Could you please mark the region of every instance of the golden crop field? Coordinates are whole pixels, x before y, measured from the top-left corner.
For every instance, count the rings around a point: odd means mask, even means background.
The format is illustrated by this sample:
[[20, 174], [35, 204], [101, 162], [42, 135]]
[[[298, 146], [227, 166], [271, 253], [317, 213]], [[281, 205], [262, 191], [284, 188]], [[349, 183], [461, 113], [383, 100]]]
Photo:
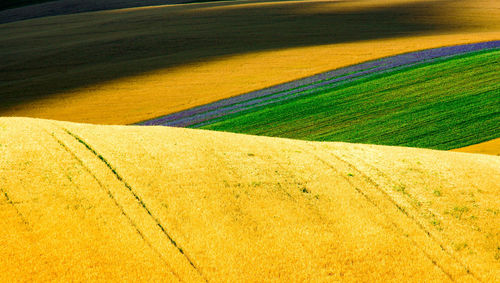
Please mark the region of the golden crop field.
[[38, 117], [70, 121], [106, 124], [130, 124], [206, 103], [359, 62], [406, 52], [436, 47], [500, 39], [500, 2], [493, 0], [467, 1], [393, 0], [373, 0], [368, 1], [236, 1], [126, 9], [42, 18], [0, 25], [0, 90], [0, 115]]
[[487, 154], [496, 155], [500, 156], [500, 138], [499, 138], [497, 139], [496, 139], [481, 143], [461, 148], [455, 149], [454, 150], [454, 151], [463, 152], [476, 153]]
[[[354, 64], [413, 51], [471, 43], [500, 40], [500, 0], [315, 0], [309, 1], [243, 0], [132, 8], [53, 16], [0, 24], [0, 282], [420, 282], [500, 282], [500, 138], [451, 151], [338, 142], [317, 142], [164, 126], [134, 126], [130, 124]], [[479, 105], [492, 120], [499, 117], [493, 102]], [[449, 115], [447, 107], [459, 104], [451, 102], [439, 112]], [[416, 114], [429, 119], [425, 111]]]
[[240, 281], [251, 282], [274, 281], [340, 281], [471, 282], [475, 281], [494, 282], [500, 278], [500, 160], [497, 156], [396, 147], [340, 143], [321, 143], [168, 127], [100, 126], [22, 118], [0, 118], [0, 281], [145, 281]]

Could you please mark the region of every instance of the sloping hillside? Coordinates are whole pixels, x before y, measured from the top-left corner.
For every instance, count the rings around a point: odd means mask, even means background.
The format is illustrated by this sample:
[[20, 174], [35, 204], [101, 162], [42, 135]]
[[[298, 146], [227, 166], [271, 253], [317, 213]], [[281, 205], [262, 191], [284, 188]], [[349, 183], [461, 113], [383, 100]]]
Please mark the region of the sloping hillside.
[[496, 139], [481, 143], [465, 147], [456, 149], [453, 151], [463, 152], [476, 153], [489, 154], [496, 155], [500, 156], [500, 138]]
[[498, 281], [500, 277], [500, 158], [495, 156], [395, 147], [339, 143], [322, 143], [165, 127], [97, 126], [21, 118], [0, 118], [0, 244], [0, 281], [24, 280], [57, 281], [83, 280], [242, 281], [290, 280], [347, 281]]
[[101, 0], [99, 1], [89, 0], [5, 0], [0, 5], [0, 24], [5, 23], [42, 17], [62, 15], [85, 12], [127, 8], [160, 5], [167, 5], [185, 3], [200, 2], [221, 1], [219, 0]]
[[[444, 150], [467, 146], [500, 137], [500, 41], [488, 43], [479, 44], [477, 51], [451, 56], [441, 49], [411, 53], [357, 65], [267, 89], [219, 101], [154, 119], [139, 124], [181, 126], [250, 134], [320, 141], [338, 141], [439, 149]], [[469, 45], [443, 49], [468, 49]], [[483, 50], [481, 45], [492, 46]]]
[[0, 25], [0, 106], [0, 116], [24, 116], [106, 124], [131, 124], [218, 100], [365, 61], [416, 50], [500, 39], [500, 2], [495, 0], [457, 1], [417, 0], [373, 0], [367, 1], [239, 1], [127, 9], [42, 18]]

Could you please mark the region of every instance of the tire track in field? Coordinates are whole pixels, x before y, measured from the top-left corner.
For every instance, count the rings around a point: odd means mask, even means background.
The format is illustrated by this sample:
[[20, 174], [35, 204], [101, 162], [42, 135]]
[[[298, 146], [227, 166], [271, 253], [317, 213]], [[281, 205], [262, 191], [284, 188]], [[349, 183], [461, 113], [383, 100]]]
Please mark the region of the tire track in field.
[[25, 217], [20, 211], [17, 207], [15, 202], [11, 200], [9, 196], [8, 195], [7, 191], [0, 187], [0, 194], [2, 194], [5, 198], [7, 202], [7, 204], [13, 207], [16, 212], [16, 213], [21, 220], [25, 225], [29, 231], [31, 231], [31, 227], [29, 223]]
[[128, 190], [133, 196], [137, 202], [143, 209], [152, 219], [160, 229], [164, 235], [170, 242], [184, 257], [196, 272], [203, 278], [205, 282], [209, 282], [208, 281], [201, 272], [191, 259], [180, 246], [176, 242], [161, 223], [160, 221], [151, 211], [146, 205], [142, 199], [135, 191], [130, 184], [123, 179], [123, 178], [109, 162], [107, 159], [106, 159], [81, 138], [77, 135], [65, 128], [62, 128], [67, 134], [71, 136], [77, 141], [86, 147], [88, 151], [89, 151], [103, 163], [107, 166], [115, 176]]
[[45, 129], [43, 129], [46, 133], [52, 137], [63, 149], [73, 157], [92, 178], [96, 181], [100, 188], [104, 190], [108, 196], [118, 208], [123, 216], [127, 219], [129, 223], [134, 229], [145, 243], [158, 255], [175, 277], [177, 277], [182, 283], [183, 281], [182, 279], [169, 264], [167, 260], [164, 257], [152, 244], [141, 231], [136, 223], [132, 219], [129, 214], [126, 213], [123, 206], [119, 203], [114, 195], [109, 188], [105, 185], [99, 179], [71, 149], [61, 140], [56, 137], [54, 133], [51, 133]]
[[[129, 222], [136, 230], [147, 243], [148, 245], [152, 246], [154, 251], [158, 253], [167, 266], [180, 281], [187, 281], [182, 278], [184, 274], [189, 277], [188, 281], [203, 281], [208, 282], [200, 270], [182, 248], [176, 242], [170, 235], [164, 226], [146, 205], [142, 199], [135, 191], [103, 156], [98, 153], [87, 143], [77, 135], [65, 128], [53, 125], [63, 132], [66, 136], [79, 145], [93, 158], [99, 158], [98, 166], [102, 166], [102, 173], [106, 175], [105, 171], [111, 173], [116, 181], [119, 185], [104, 185], [88, 166], [84, 167], [104, 188], [109, 197], [113, 199], [120, 209], [124, 213], [128, 216]], [[191, 269], [193, 271], [181, 272], [175, 272], [173, 267], [169, 264], [173, 259], [176, 264], [186, 264], [185, 268]], [[80, 158], [76, 157], [76, 152], [72, 150], [61, 141], [60, 145], [83, 163], [85, 162]], [[180, 258], [173, 257], [169, 252], [178, 254]], [[125, 186], [126, 190], [117, 188]], [[57, 140], [59, 138], [53, 137]]]
[[305, 78], [221, 100], [138, 123], [135, 125], [158, 125], [182, 127], [200, 127], [211, 123], [215, 120], [224, 116], [267, 105], [303, 96], [322, 87], [332, 88], [373, 75], [381, 74], [399, 69], [444, 59], [473, 52], [500, 48], [500, 41], [485, 42], [446, 47], [417, 51], [383, 58], [326, 72]]
[[[347, 175], [348, 170], [343, 172], [312, 150], [302, 147], [303, 150], [310, 153], [315, 158], [346, 180], [351, 186], [355, 190], [372, 205], [376, 207], [386, 218], [396, 230], [401, 235], [407, 238], [416, 246], [421, 250], [423, 254], [453, 282], [460, 281], [451, 269], [465, 270], [467, 274], [458, 274], [461, 278], [464, 276], [470, 276], [476, 281], [483, 282], [473, 273], [460, 261], [452, 254], [447, 251], [437, 239], [412, 215], [403, 207], [399, 204], [382, 189], [378, 183], [351, 163], [330, 152], [328, 154], [346, 166], [344, 168], [349, 168], [361, 176], [362, 180], [358, 180], [355, 176], [351, 177]], [[422, 235], [416, 235], [410, 236], [403, 227], [411, 228], [417, 232], [423, 233], [435, 246], [431, 247], [424, 247], [414, 238]], [[404, 214], [404, 218], [399, 217], [399, 220], [410, 223], [399, 223], [389, 214], [394, 214], [395, 207], [398, 215]], [[451, 261], [455, 268], [439, 262], [444, 260]], [[407, 226], [403, 224], [409, 224], [414, 227]], [[392, 207], [391, 210], [386, 208]]]
[[[479, 276], [472, 271], [470, 267], [465, 263], [458, 258], [453, 251], [445, 247], [443, 243], [428, 229], [424, 225], [421, 221], [418, 221], [417, 217], [411, 214], [403, 208], [404, 210], [404, 214], [411, 218], [418, 226], [422, 230], [445, 252], [464, 268], [467, 272], [477, 280], [483, 282]], [[365, 173], [364, 173], [349, 162], [341, 158], [337, 155], [329, 152], [333, 157], [347, 164], [351, 165], [353, 169], [360, 173], [368, 180], [376, 186], [387, 198], [392, 200], [396, 206], [397, 202], [388, 194], [381, 187], [378, 183], [377, 183]], [[356, 158], [357, 162], [363, 162], [364, 165], [376, 171], [378, 175], [387, 180], [388, 183], [395, 184], [399, 184], [395, 180], [376, 166], [367, 162], [362, 159]], [[407, 196], [411, 199], [413, 198], [412, 195], [406, 192]], [[409, 203], [409, 205], [415, 209], [415, 205]], [[350, 156], [352, 158], [356, 157]]]

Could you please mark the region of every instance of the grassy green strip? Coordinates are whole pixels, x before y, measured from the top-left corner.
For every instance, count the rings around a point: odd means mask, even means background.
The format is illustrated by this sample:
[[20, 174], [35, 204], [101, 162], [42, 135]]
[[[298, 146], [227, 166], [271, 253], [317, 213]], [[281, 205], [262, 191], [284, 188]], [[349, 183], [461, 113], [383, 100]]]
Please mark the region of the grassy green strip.
[[449, 58], [443, 61], [429, 63], [391, 72], [374, 75], [334, 88], [320, 89], [307, 95], [286, 101], [252, 109], [222, 118], [202, 127], [206, 129], [310, 140], [331, 141], [340, 141], [447, 149], [465, 146], [500, 137], [500, 65], [500, 50], [490, 50]]
[[[484, 50], [452, 56], [440, 57], [405, 66], [401, 66], [379, 72], [371, 73], [351, 79], [333, 83], [298, 92], [294, 95], [298, 96], [316, 94], [332, 90], [334, 87], [338, 89], [351, 86], [365, 81], [379, 78], [384, 76], [388, 73], [399, 72], [405, 71], [442, 62], [464, 58], [475, 55], [491, 52], [493, 50]], [[268, 99], [261, 103], [257, 103], [251, 106], [250, 109], [232, 115], [228, 115], [212, 119], [208, 124], [213, 124], [222, 121], [247, 113], [255, 111], [259, 106], [270, 107], [269, 104], [274, 102], [279, 103], [284, 97], [278, 97], [276, 98]], [[315, 82], [286, 90], [258, 97], [230, 105], [233, 106], [237, 106], [249, 101], [260, 100], [263, 98], [279, 94], [320, 83], [327, 80], [320, 80]], [[339, 78], [376, 68], [377, 67], [372, 67], [330, 78], [328, 80]], [[202, 128], [207, 122], [203, 122], [198, 124], [194, 124], [188, 127], [195, 128]]]
[[[350, 75], [359, 73], [373, 69], [378, 67], [371, 67], [352, 72], [350, 72], [340, 75], [331, 77], [331, 78], [320, 80], [305, 84], [299, 86], [284, 90], [270, 93], [266, 95], [259, 96], [236, 103], [231, 104], [225, 107], [239, 106], [252, 101], [258, 101], [268, 97], [273, 96], [292, 91], [310, 86], [322, 83], [326, 81], [330, 81], [336, 79], [345, 77]], [[333, 85], [339, 84], [338, 83], [333, 83], [329, 85], [316, 87], [314, 91], [321, 89], [328, 88], [332, 88], [332, 84]], [[280, 97], [274, 98], [263, 101], [267, 103], [269, 102], [279, 101]], [[306, 90], [297, 93], [306, 93], [311, 92], [311, 90]], [[259, 106], [261, 103], [257, 103], [253, 106]], [[196, 125], [192, 125], [192, 127], [197, 127]], [[220, 120], [214, 120], [215, 122]]]

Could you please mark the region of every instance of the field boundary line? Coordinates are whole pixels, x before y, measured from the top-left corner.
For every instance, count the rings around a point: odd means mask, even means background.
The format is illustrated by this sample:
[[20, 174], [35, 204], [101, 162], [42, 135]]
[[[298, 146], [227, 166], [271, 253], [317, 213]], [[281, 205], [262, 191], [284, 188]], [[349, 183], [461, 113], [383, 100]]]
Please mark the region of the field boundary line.
[[168, 232], [166, 228], [162, 225], [160, 221], [151, 211], [146, 205], [142, 198], [137, 194], [133, 188], [117, 171], [110, 163], [105, 157], [100, 154], [92, 147], [80, 137], [67, 129], [63, 127], [60, 128], [78, 142], [84, 146], [91, 153], [96, 157], [111, 171], [118, 181], [120, 181], [134, 198], [136, 202], [150, 217], [161, 231], [162, 233], [177, 250], [187, 261], [189, 264], [204, 281], [208, 283], [208, 281], [200, 270], [182, 248], [172, 237]]
[[316, 92], [321, 88], [335, 88], [364, 78], [393, 72], [397, 70], [437, 63], [456, 57], [465, 56], [478, 52], [486, 52], [500, 49], [500, 40], [487, 41], [439, 47], [402, 53], [362, 62], [316, 74], [298, 79], [229, 97], [157, 117], [137, 122], [131, 125], [157, 125], [181, 127], [192, 127], [196, 128], [214, 123], [220, 119], [233, 114], [260, 107], [266, 104], [274, 104], [280, 101], [293, 99], [302, 96], [308, 96], [311, 91]]

